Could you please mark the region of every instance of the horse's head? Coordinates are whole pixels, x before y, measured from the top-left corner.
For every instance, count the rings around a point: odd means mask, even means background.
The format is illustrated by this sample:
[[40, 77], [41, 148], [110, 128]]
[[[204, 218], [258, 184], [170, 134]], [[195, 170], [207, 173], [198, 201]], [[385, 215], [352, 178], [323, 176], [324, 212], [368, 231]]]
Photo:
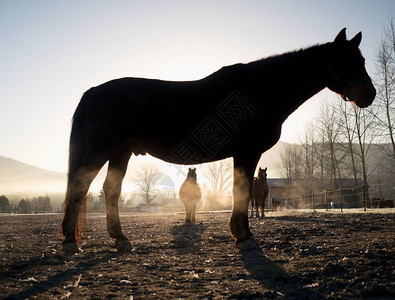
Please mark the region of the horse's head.
[[187, 176], [187, 180], [196, 181], [197, 181], [197, 179], [196, 168], [189, 168], [189, 170]]
[[346, 40], [346, 28], [344, 28], [337, 36], [332, 44], [330, 55], [329, 57], [327, 83], [328, 88], [341, 95], [344, 100], [353, 102], [359, 107], [363, 108], [369, 106], [373, 101], [376, 95], [376, 91], [368, 74], [365, 68], [365, 61], [358, 47], [362, 38], [362, 33], [360, 32], [353, 38], [350, 40]]
[[259, 168], [258, 172], [258, 176], [256, 176], [260, 179], [266, 180], [267, 176], [267, 166], [265, 169]]

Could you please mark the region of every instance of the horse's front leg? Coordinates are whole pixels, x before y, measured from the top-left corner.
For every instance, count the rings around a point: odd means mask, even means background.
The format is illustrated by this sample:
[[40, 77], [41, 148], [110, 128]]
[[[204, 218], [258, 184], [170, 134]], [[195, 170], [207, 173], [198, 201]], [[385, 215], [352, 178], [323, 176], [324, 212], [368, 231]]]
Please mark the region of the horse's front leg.
[[256, 165], [259, 157], [252, 160], [246, 160], [235, 157], [234, 160], [234, 171], [233, 194], [233, 202], [232, 215], [230, 221], [231, 232], [236, 239], [236, 245], [242, 250], [257, 249], [258, 245], [253, 236], [249, 228], [248, 217], [248, 206], [251, 195], [251, 186]]
[[255, 202], [256, 208], [256, 218], [259, 218], [260, 216], [259, 212], [260, 206], [260, 201], [257, 197]]
[[261, 198], [263, 198], [261, 208], [261, 218], [264, 218], [265, 216], [264, 212], [265, 204], [266, 199], [263, 197]]
[[254, 200], [251, 196], [250, 201], [251, 207], [250, 218], [253, 218], [254, 206]]
[[108, 172], [103, 187], [106, 198], [107, 231], [112, 238], [116, 239], [116, 246], [119, 251], [130, 251], [132, 248], [130, 241], [125, 236], [122, 231], [120, 223], [118, 203], [121, 192], [122, 181], [124, 177], [130, 156], [128, 152], [122, 152], [114, 154], [109, 163]]
[[196, 222], [195, 213], [196, 215], [196, 203], [195, 201], [192, 205], [191, 218], [192, 223], [195, 224]]
[[190, 205], [189, 202], [185, 201], [184, 203], [185, 209], [185, 221], [186, 225], [187, 223], [191, 223], [190, 209]]

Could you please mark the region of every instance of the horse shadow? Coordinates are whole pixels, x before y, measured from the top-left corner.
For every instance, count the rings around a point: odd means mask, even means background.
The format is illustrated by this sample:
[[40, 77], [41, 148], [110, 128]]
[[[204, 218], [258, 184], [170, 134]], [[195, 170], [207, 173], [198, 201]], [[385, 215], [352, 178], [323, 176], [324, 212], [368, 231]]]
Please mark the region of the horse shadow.
[[244, 265], [250, 274], [250, 276], [259, 282], [264, 289], [269, 290], [263, 294], [257, 293], [253, 295], [247, 294], [241, 294], [242, 298], [249, 298], [290, 299], [325, 299], [322, 295], [315, 291], [306, 288], [306, 284], [302, 279], [295, 275], [290, 275], [281, 267], [271, 260], [263, 253], [261, 249], [254, 249], [256, 250], [245, 251], [241, 251]]
[[264, 288], [277, 291], [281, 290], [283, 286], [287, 284], [294, 279], [281, 267], [266, 256], [260, 248], [252, 250], [244, 251], [240, 251], [245, 269], [248, 271], [251, 277], [260, 282], [260, 283]]
[[202, 234], [207, 228], [201, 223], [197, 224], [191, 223], [184, 223], [186, 224], [176, 225], [170, 229], [170, 233], [173, 235], [174, 239], [170, 241], [171, 245], [170, 248], [175, 249], [178, 255], [179, 254], [196, 253], [200, 251], [202, 240]]
[[[265, 255], [261, 248], [250, 250], [240, 252], [244, 267], [248, 272], [250, 277], [258, 281], [263, 288], [268, 291], [261, 295], [252, 295], [253, 298], [271, 298], [275, 299], [279, 298], [286, 299], [324, 299], [321, 295], [315, 291], [306, 289], [306, 283], [303, 278], [300, 277], [296, 274], [290, 274], [281, 266], [281, 262], [277, 262]], [[251, 295], [245, 294], [248, 299]]]

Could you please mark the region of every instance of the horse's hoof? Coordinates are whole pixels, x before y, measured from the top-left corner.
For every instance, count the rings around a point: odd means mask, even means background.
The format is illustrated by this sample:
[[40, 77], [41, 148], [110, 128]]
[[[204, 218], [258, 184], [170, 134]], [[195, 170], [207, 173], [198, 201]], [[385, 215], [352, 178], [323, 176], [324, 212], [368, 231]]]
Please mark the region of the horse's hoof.
[[115, 245], [119, 253], [120, 252], [130, 252], [132, 250], [132, 246], [129, 240], [123, 240], [119, 241], [117, 240]]
[[63, 251], [68, 254], [79, 253], [80, 251], [80, 250], [77, 245], [77, 243], [73, 242], [68, 242], [70, 243], [66, 243], [62, 244], [63, 248]]
[[259, 249], [259, 246], [256, 240], [252, 237], [251, 238], [241, 241], [236, 241], [236, 246], [242, 251], [248, 250], [252, 250]]

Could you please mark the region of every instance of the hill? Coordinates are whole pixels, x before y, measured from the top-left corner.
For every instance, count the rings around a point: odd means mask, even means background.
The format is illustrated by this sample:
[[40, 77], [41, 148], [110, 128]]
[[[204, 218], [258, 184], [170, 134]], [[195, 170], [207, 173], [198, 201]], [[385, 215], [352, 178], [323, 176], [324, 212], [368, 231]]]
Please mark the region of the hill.
[[9, 194], [42, 195], [46, 193], [57, 193], [65, 191], [66, 181], [66, 174], [64, 173], [46, 170], [6, 157], [0, 156], [0, 194]]
[[0, 156], [0, 178], [18, 178], [42, 176], [65, 176], [65, 174], [58, 172], [45, 170], [35, 166], [31, 165], [6, 157]]

